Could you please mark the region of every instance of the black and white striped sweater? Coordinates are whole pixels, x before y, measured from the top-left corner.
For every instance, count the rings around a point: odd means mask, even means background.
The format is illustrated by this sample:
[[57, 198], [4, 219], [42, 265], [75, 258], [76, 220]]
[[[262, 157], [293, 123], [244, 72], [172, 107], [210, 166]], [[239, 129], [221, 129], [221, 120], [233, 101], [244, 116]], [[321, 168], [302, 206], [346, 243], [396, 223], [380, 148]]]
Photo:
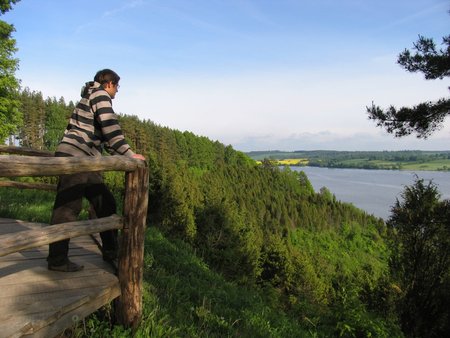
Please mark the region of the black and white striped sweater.
[[56, 151], [59, 155], [78, 156], [100, 156], [104, 147], [109, 153], [130, 156], [134, 154], [124, 137], [116, 115], [112, 107], [112, 101], [109, 95], [98, 82], [89, 82], [82, 88], [81, 99], [74, 109], [63, 137]]

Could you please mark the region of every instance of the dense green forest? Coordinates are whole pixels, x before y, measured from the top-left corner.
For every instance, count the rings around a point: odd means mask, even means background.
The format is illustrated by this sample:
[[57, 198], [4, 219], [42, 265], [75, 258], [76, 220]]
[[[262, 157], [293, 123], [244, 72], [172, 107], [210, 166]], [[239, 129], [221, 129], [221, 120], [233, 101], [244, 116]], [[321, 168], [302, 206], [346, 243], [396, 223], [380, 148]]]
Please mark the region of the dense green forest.
[[325, 167], [334, 168], [384, 169], [404, 170], [429, 170], [450, 171], [450, 151], [424, 151], [414, 150], [392, 151], [341, 151], [317, 150], [315, 151], [294, 151], [290, 152], [278, 151], [254, 151], [245, 153], [252, 158], [260, 161], [265, 159], [273, 161], [275, 164], [286, 165]]
[[[127, 139], [136, 151], [146, 156], [150, 170], [150, 193], [144, 264], [144, 317], [136, 332], [114, 325], [107, 306], [66, 332], [64, 336], [83, 337], [356, 337], [444, 337], [450, 334], [450, 201], [442, 199], [433, 182], [426, 185], [420, 180], [406, 190], [392, 208], [392, 215], [386, 223], [348, 204], [339, 202], [327, 188], [315, 193], [305, 174], [278, 167], [269, 159], [278, 159], [278, 152], [267, 154], [238, 152], [231, 147], [185, 131], [174, 130], [134, 116], [122, 115], [120, 121]], [[46, 98], [38, 91], [20, 88], [20, 81], [14, 76], [20, 62], [14, 55], [17, 50], [13, 37], [14, 27], [0, 19], [0, 142], [40, 149], [54, 150], [63, 133], [75, 104], [62, 99]], [[330, 166], [373, 166], [380, 169], [384, 162], [400, 170], [404, 162], [438, 161], [435, 169], [446, 170], [449, 153], [400, 152], [388, 153], [319, 152], [315, 154], [289, 153], [288, 158], [308, 158], [309, 165]], [[21, 191], [3, 187], [0, 191], [0, 217], [12, 217], [32, 221], [49, 222], [55, 192]], [[398, 113], [391, 107], [387, 116], [374, 106], [368, 111], [391, 131], [400, 128], [400, 135], [409, 133], [411, 128], [436, 127], [438, 123], [415, 116], [425, 108], [421, 105], [398, 121], [390, 119]], [[448, 60], [448, 54], [437, 54], [431, 41], [421, 39], [427, 53], [431, 52], [433, 76], [448, 75], [448, 63], [442, 62], [436, 67], [436, 60]], [[105, 179], [119, 201], [122, 197], [124, 176], [119, 173], [105, 173]], [[18, 0], [0, 1], [0, 15], [9, 11]], [[20, 178], [26, 180], [57, 182], [55, 178]], [[443, 114], [425, 115], [439, 123]], [[442, 113], [448, 114], [448, 105], [444, 102]], [[259, 156], [262, 163], [254, 161]]]
[[[421, 238], [424, 248], [430, 251], [426, 257], [413, 257], [402, 240], [409, 240], [408, 236], [401, 237], [395, 223], [384, 222], [348, 204], [340, 202], [326, 189], [315, 192], [305, 174], [279, 168], [266, 161], [259, 164], [244, 153], [207, 138], [157, 125], [151, 121], [122, 114], [120, 122], [128, 141], [136, 151], [146, 156], [150, 169], [150, 195], [145, 260], [145, 316], [137, 335], [195, 337], [221, 337], [225, 336], [270, 337], [336, 336], [364, 337], [438, 336], [448, 330], [449, 273], [448, 268], [450, 207], [435, 194], [424, 206], [431, 208], [423, 211], [438, 228], [428, 238]], [[41, 93], [24, 89], [19, 96], [24, 123], [10, 140], [24, 146], [53, 150], [61, 137], [74, 104], [52, 98], [44, 99]], [[0, 194], [0, 216], [23, 218], [49, 222], [53, 193], [16, 192], [5, 188]], [[130, 333], [125, 329], [112, 326], [101, 314], [95, 314], [87, 321], [92, 336], [118, 335], [126, 336]], [[105, 178], [119, 200], [123, 192], [123, 174], [106, 172]], [[413, 273], [406, 275], [407, 261], [422, 267], [428, 279], [410, 285], [417, 277]], [[422, 264], [438, 257], [441, 265]], [[433, 187], [423, 187], [423, 195], [429, 197]], [[411, 206], [398, 204], [397, 215]], [[423, 290], [430, 291], [424, 304]], [[404, 224], [409, 225], [408, 218], [399, 217]], [[440, 252], [433, 251], [438, 244]], [[427, 232], [419, 231], [417, 236]]]

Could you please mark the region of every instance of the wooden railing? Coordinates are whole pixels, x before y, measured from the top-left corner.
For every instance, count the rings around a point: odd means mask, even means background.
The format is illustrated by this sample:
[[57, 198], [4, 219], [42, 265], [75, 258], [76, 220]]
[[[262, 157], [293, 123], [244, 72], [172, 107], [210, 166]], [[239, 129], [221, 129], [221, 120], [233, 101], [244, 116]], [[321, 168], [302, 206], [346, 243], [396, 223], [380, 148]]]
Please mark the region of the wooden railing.
[[[144, 244], [148, 199], [148, 169], [145, 162], [123, 156], [93, 157], [53, 157], [53, 152], [41, 151], [17, 147], [0, 146], [0, 153], [19, 154], [17, 155], [0, 155], [0, 177], [43, 176], [53, 176], [85, 172], [108, 171], [125, 171], [125, 190], [123, 212], [123, 218], [117, 215], [96, 219], [58, 224], [36, 229], [24, 231], [14, 234], [0, 236], [0, 257], [5, 255], [27, 249], [39, 247], [60, 240], [115, 229], [121, 229], [121, 238], [118, 262], [118, 277], [122, 295], [116, 301], [116, 318], [119, 323], [125, 326], [134, 328], [139, 324], [142, 314], [142, 295]], [[33, 184], [10, 181], [0, 181], [0, 186], [12, 186], [20, 188], [27, 188], [53, 190], [54, 186], [46, 184]]]

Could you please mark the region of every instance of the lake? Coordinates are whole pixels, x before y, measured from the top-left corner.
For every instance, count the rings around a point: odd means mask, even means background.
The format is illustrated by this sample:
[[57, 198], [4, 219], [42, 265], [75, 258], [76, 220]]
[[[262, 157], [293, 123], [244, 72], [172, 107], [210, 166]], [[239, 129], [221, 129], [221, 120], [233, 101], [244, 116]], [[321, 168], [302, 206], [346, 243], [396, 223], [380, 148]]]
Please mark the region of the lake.
[[312, 167], [291, 167], [292, 170], [305, 172], [317, 193], [321, 187], [326, 187], [335, 195], [338, 200], [351, 203], [369, 213], [387, 220], [390, 214], [390, 209], [394, 205], [397, 198], [401, 198], [400, 194], [405, 186], [414, 184], [416, 175], [427, 183], [431, 180], [435, 183], [443, 199], [450, 199], [450, 172], [427, 171], [381, 170], [349, 169], [326, 168]]

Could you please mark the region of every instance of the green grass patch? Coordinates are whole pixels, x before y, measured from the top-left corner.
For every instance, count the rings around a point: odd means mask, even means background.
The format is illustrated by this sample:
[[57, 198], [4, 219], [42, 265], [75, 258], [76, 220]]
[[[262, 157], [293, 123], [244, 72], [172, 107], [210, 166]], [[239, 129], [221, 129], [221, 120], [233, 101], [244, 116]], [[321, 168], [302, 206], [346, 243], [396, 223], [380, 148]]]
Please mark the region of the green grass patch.
[[427, 162], [404, 163], [402, 163], [402, 169], [407, 170], [419, 170], [440, 171], [450, 171], [450, 159], [444, 160], [446, 159], [441, 159], [439, 160], [435, 160]]
[[226, 280], [220, 275], [212, 271], [204, 261], [200, 259], [190, 247], [181, 241], [169, 241], [154, 227], [148, 229], [146, 235], [144, 265], [144, 290], [143, 319], [137, 330], [132, 335], [131, 331], [119, 326], [114, 326], [105, 321], [105, 311], [100, 311], [88, 317], [79, 325], [71, 330], [71, 336], [108, 337], [232, 337], [299, 337], [326, 336], [317, 333], [313, 325], [288, 316], [283, 310], [276, 294], [272, 291], [241, 286]]
[[[180, 337], [287, 337], [304, 336], [308, 334], [307, 329], [303, 328], [298, 321], [290, 318], [278, 308], [278, 303], [275, 297], [269, 292], [265, 293], [256, 289], [240, 286], [226, 280], [220, 275], [212, 271], [204, 261], [197, 257], [192, 249], [181, 241], [170, 241], [154, 228], [150, 228], [147, 232], [145, 256], [145, 270], [144, 275], [146, 286], [145, 308], [149, 309], [158, 308], [160, 319]], [[143, 324], [140, 331], [145, 332], [154, 331], [153, 327]]]
[[51, 216], [55, 196], [54, 192], [35, 190], [22, 190], [14, 188], [0, 188], [0, 217], [5, 218], [21, 219], [25, 221], [36, 222], [49, 223]]

